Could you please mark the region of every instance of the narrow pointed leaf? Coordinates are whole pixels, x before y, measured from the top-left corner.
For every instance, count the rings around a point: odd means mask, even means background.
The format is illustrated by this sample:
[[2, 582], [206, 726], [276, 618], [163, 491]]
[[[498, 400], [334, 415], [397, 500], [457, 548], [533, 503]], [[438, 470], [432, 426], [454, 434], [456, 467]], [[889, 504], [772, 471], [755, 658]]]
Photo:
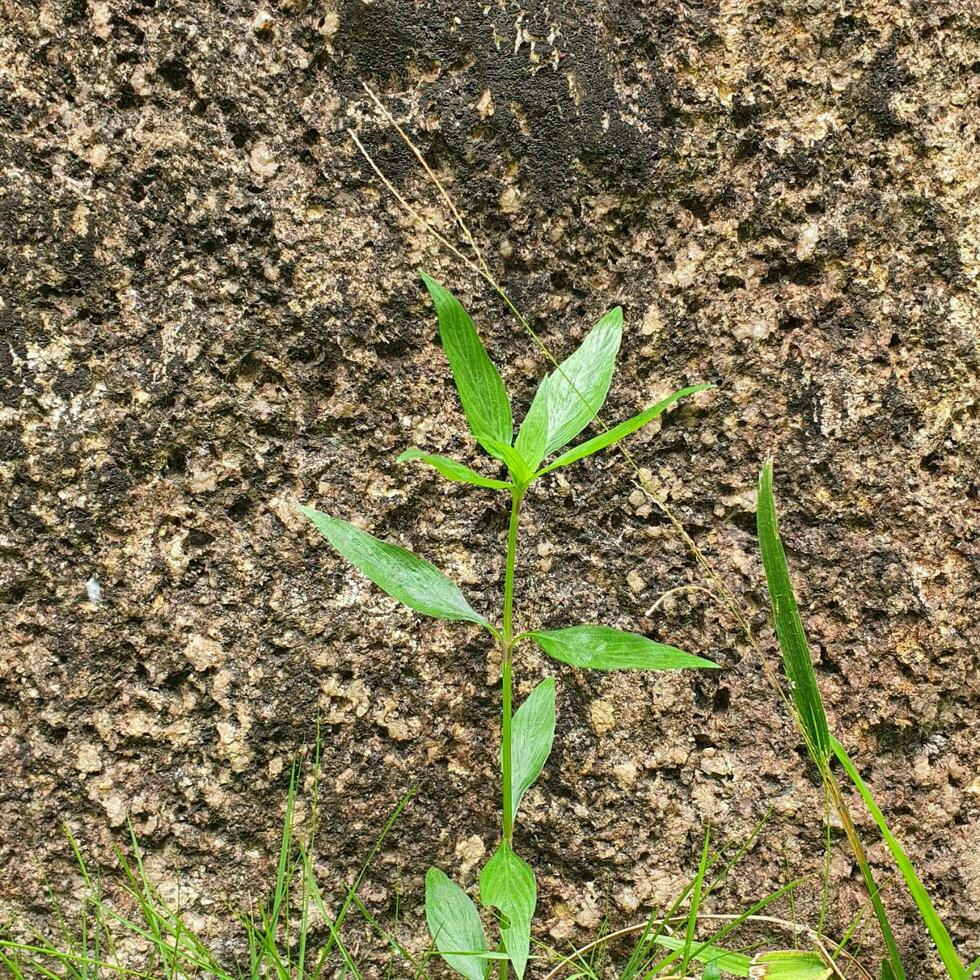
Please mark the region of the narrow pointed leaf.
[[538, 472], [539, 476], [582, 459], [618, 442], [655, 419], [676, 401], [692, 394], [713, 389], [714, 385], [702, 384], [681, 389], [635, 416], [571, 449], [562, 454], [550, 464]]
[[[895, 973], [889, 960], [883, 959], [881, 963], [880, 972], [880, 980], [897, 980]], [[970, 976], [969, 972], [966, 976]]]
[[450, 458], [444, 456], [424, 453], [414, 448], [410, 448], [401, 453], [397, 459], [398, 463], [416, 460], [422, 461], [433, 467], [442, 475], [451, 481], [460, 482], [493, 489], [512, 489], [512, 483], [485, 477], [468, 467]]
[[819, 953], [803, 951], [771, 951], [758, 954], [753, 958], [749, 977], [753, 980], [828, 980], [834, 973]]
[[704, 878], [708, 864], [710, 839], [710, 824], [706, 831], [699, 867], [693, 885], [680, 969], [681, 976], [686, 976], [688, 967], [691, 959], [698, 914], [700, 907]]
[[385, 592], [410, 608], [425, 615], [448, 620], [470, 621], [483, 625], [489, 625], [486, 619], [473, 610], [455, 583], [433, 565], [405, 549], [381, 540], [345, 522], [308, 507], [300, 507], [301, 511], [340, 554]]
[[601, 626], [583, 625], [551, 631], [534, 632], [529, 634], [550, 657], [576, 667], [598, 670], [632, 669], [647, 670], [659, 670], [693, 668], [718, 668], [718, 664], [674, 647], [655, 642], [641, 635]]
[[[745, 978], [749, 976], [750, 958], [746, 955], [709, 944], [702, 944], [692, 954], [693, 959], [719, 969], [736, 976]], [[682, 952], [686, 941], [678, 937], [663, 935], [657, 935], [654, 940], [656, 944], [670, 950]], [[710, 976], [707, 965], [704, 974], [704, 980]]]
[[773, 468], [771, 459], [766, 461], [760, 474], [757, 511], [757, 526], [761, 553], [770, 595], [777, 636], [782, 653], [784, 669], [790, 682], [793, 700], [808, 748], [818, 767], [825, 767], [831, 752], [830, 735], [825, 712], [810, 654], [809, 647], [794, 595], [784, 551], [779, 534], [772, 487]]
[[442, 871], [433, 867], [428, 870], [425, 880], [425, 914], [430, 936], [449, 966], [468, 980], [485, 980], [490, 964], [484, 957], [487, 952], [487, 943], [477, 908], [467, 894]]
[[480, 874], [480, 895], [483, 906], [497, 908], [501, 914], [500, 936], [517, 977], [522, 980], [529, 956], [530, 940], [530, 928], [536, 904], [536, 883], [530, 866], [517, 855], [506, 842], [502, 842]]
[[929, 895], [903, 847], [888, 826], [883, 814], [847, 752], [837, 739], [831, 736], [830, 740], [832, 749], [858, 791], [881, 833], [896, 863], [936, 946], [949, 977], [953, 980], [965, 980], [968, 974], [958, 956], [949, 933], [935, 908]]
[[623, 320], [621, 307], [616, 307], [605, 315], [589, 333], [575, 352], [542, 381], [518, 435], [515, 446], [532, 470], [536, 470], [542, 459], [563, 447], [580, 432], [600, 411], [608, 392], [621, 339]]
[[556, 721], [555, 698], [555, 682], [553, 678], [547, 678], [539, 683], [513, 715], [511, 735], [512, 743], [512, 818], [515, 818], [523, 796], [540, 774], [550, 754], [554, 738]]
[[488, 447], [487, 440], [510, 445], [513, 437], [512, 415], [507, 393], [499, 373], [487, 354], [471, 319], [457, 299], [444, 287], [422, 271], [421, 277], [432, 298], [438, 316], [440, 337], [453, 374], [461, 403], [470, 429], [477, 441], [495, 456], [499, 455]]

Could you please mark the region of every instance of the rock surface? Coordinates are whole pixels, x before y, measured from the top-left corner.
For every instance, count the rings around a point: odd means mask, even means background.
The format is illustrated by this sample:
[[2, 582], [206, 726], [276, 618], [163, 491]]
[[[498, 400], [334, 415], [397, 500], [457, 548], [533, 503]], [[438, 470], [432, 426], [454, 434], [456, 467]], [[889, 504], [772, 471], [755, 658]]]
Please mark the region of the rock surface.
[[[612, 304], [623, 304], [628, 326], [606, 417], [621, 419], [686, 382], [718, 384], [630, 446], [742, 604], [775, 664], [754, 530], [754, 486], [761, 459], [774, 452], [782, 525], [829, 712], [919, 868], [966, 959], [980, 955], [980, 491], [977, 324], [980, 320], [980, 15], [972, 2], [545, 2], [272, 1], [0, 0], [3, 299], [0, 303], [0, 548], [0, 912], [45, 921], [39, 865], [67, 897], [78, 889], [57, 824], [66, 820], [90, 854], [107, 861], [130, 816], [155, 874], [180, 880], [190, 913], [220, 937], [234, 938], [221, 905], [260, 895], [271, 877], [291, 759], [323, 723], [319, 873], [334, 899], [406, 789], [421, 786], [387, 841], [361, 892], [374, 912], [420, 949], [422, 874], [434, 862], [470, 886], [497, 837], [496, 770], [498, 693], [493, 649], [475, 628], [416, 619], [347, 569], [295, 512], [308, 501], [422, 552], [458, 579], [481, 610], [499, 607], [506, 512], [499, 498], [393, 462], [407, 444], [476, 462], [416, 270], [423, 265], [464, 298], [522, 413], [545, 366], [534, 345], [480, 281], [399, 211], [350, 142], [350, 126], [403, 194], [449, 231], [433, 189], [360, 87], [370, 81], [451, 191], [504, 285], [559, 356]], [[694, 592], [650, 610], [663, 591], [698, 580], [687, 550], [643, 497], [621, 457], [607, 453], [542, 484], [530, 497], [520, 551], [520, 624], [594, 622], [637, 629], [721, 660], [726, 670], [696, 675], [586, 675], [520, 652], [521, 696], [544, 672], [558, 676], [559, 734], [543, 779], [527, 798], [518, 847], [539, 873], [539, 938], [563, 944], [642, 918], [693, 874], [706, 822], [720, 838], [744, 837], [771, 807], [763, 838], [712, 908], [736, 911], [793, 875], [810, 874], [796, 913], [811, 922], [819, 909], [823, 806], [791, 725], [730, 618]], [[910, 900], [896, 880], [885, 892], [914, 977], [940, 975]], [[840, 838], [832, 866], [830, 931], [840, 934], [863, 900], [859, 879]], [[380, 942], [350, 929], [367, 970], [386, 958]], [[883, 848], [869, 848], [883, 878], [891, 874]]]

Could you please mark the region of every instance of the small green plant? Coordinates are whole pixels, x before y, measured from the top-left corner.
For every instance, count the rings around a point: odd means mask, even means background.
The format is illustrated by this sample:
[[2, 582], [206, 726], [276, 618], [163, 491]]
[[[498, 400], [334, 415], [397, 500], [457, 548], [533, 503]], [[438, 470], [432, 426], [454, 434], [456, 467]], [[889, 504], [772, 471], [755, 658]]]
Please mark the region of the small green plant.
[[[880, 980], [904, 980], [905, 974], [892, 931], [860, 839], [831, 766], [831, 753], [841, 763], [868, 807], [907, 884], [951, 978], [972, 977], [980, 975], [980, 957], [964, 968], [926, 891], [845, 751], [829, 731], [778, 535], [771, 493], [771, 468], [760, 480], [759, 535], [772, 598], [778, 637], [792, 692], [788, 695], [753, 633], [750, 613], [720, 575], [622, 444], [616, 447], [635, 476], [638, 485], [684, 543], [704, 577], [704, 585], [693, 587], [709, 596], [728, 613], [756, 655], [767, 680], [789, 709], [824, 780], [827, 800], [839, 813], [851, 846], [864, 877], [871, 902], [887, 946], [888, 956], [881, 964]], [[540, 350], [557, 366], [550, 351], [495, 277], [474, 236], [454, 202], [422, 152], [366, 83], [365, 90], [379, 112], [410, 150], [444, 204], [449, 218], [448, 230], [428, 218], [391, 183], [353, 130], [348, 130], [350, 138], [383, 185], [416, 226], [485, 281], [494, 290]], [[824, 901], [818, 928], [812, 938], [821, 937], [828, 893], [825, 865]], [[782, 971], [783, 964], [767, 965], [770, 974]], [[454, 234], [462, 237], [454, 243]]]
[[[487, 630], [501, 646], [502, 713], [500, 763], [502, 828], [501, 840], [479, 876], [479, 895], [483, 907], [495, 911], [499, 924], [499, 946], [491, 950], [478, 909], [464, 890], [440, 869], [430, 868], [426, 876], [425, 914], [431, 936], [447, 964], [469, 980], [484, 980], [496, 959], [503, 978], [509, 965], [523, 978], [530, 954], [531, 923], [536, 903], [536, 883], [532, 868], [514, 851], [514, 828], [522, 797], [541, 773], [551, 749], [555, 730], [555, 681], [544, 678], [517, 710], [513, 710], [514, 651], [521, 641], [534, 641], [550, 658], [579, 668], [656, 670], [717, 667], [713, 662], [640, 635], [590, 623], [514, 634], [515, 575], [520, 509], [532, 484], [541, 477], [613, 445], [659, 416], [675, 401], [712, 386], [700, 385], [682, 388], [639, 414], [571, 448], [566, 448], [598, 414], [609, 390], [622, 335], [622, 310], [616, 307], [600, 319], [578, 348], [541, 382], [515, 440], [511, 405], [499, 372], [492, 363], [466, 310], [448, 290], [423, 272], [422, 277], [437, 311], [440, 335], [470, 432], [478, 444], [507, 470], [507, 479], [488, 478], [456, 460], [409, 448], [398, 459], [426, 462], [448, 479], [508, 494], [510, 503], [501, 621], [495, 623], [473, 608], [455, 583], [431, 564], [348, 523], [308, 507], [301, 509], [333, 547], [385, 592], [417, 612], [442, 619], [472, 622]], [[689, 938], [682, 959], [692, 959]]]

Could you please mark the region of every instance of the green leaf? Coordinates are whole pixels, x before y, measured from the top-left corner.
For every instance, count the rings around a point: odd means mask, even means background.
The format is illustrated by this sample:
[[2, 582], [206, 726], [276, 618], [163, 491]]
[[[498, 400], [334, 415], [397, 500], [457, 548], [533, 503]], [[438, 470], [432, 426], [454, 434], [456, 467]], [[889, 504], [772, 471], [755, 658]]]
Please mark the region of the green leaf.
[[710, 824], [706, 830], [702, 853], [697, 874], [693, 885], [680, 970], [682, 976], [687, 976], [687, 969], [691, 959], [698, 914], [700, 907], [704, 879], [708, 865], [710, 838]]
[[641, 635], [601, 626], [583, 625], [551, 631], [528, 633], [552, 658], [576, 667], [597, 670], [631, 669], [648, 670], [660, 670], [690, 668], [718, 668], [718, 664], [670, 646], [655, 642]]
[[533, 873], [529, 865], [514, 853], [505, 840], [484, 867], [480, 877], [480, 891], [481, 901], [484, 906], [498, 908], [502, 917], [500, 927], [501, 939], [519, 980], [523, 976], [529, 956], [530, 940], [530, 927], [536, 904], [536, 886]]
[[461, 403], [471, 431], [478, 442], [492, 455], [499, 457], [498, 453], [489, 448], [488, 441], [510, 445], [514, 436], [511, 409], [502, 379], [487, 354], [471, 319], [457, 299], [443, 286], [424, 272], [419, 273], [432, 298], [438, 316], [440, 337], [453, 374]]
[[515, 819], [522, 797], [538, 777], [550, 754], [554, 738], [556, 718], [555, 703], [555, 682], [553, 678], [547, 678], [539, 683], [513, 715], [511, 735], [512, 755], [512, 819]]
[[478, 910], [468, 895], [441, 870], [431, 866], [425, 877], [425, 916], [431, 938], [450, 967], [469, 980], [484, 980], [490, 966], [486, 958], [487, 944]]
[[834, 737], [830, 736], [831, 748], [846, 771], [876, 823], [898, 867], [935, 944], [948, 974], [954, 980], [965, 980], [968, 974], [958, 956], [949, 933], [941, 919], [902, 845], [890, 830], [882, 812], [843, 746]]
[[805, 633], [792, 587], [784, 551], [779, 534], [772, 487], [773, 477], [772, 459], [764, 463], [760, 476], [757, 509], [757, 525], [761, 554], [769, 589], [777, 636], [781, 648], [784, 668], [791, 685], [793, 700], [808, 749], [815, 763], [822, 772], [826, 766], [831, 752], [829, 729]]
[[[709, 965], [739, 977], [749, 977], [750, 961], [749, 956], [706, 943], [700, 945], [692, 952], [692, 958], [698, 961]], [[654, 939], [655, 943], [667, 949], [679, 952], [683, 951], [685, 944], [685, 940], [678, 937], [657, 934]], [[705, 980], [710, 976], [707, 966], [704, 975]]]
[[539, 471], [535, 476], [539, 476], [582, 459], [618, 442], [655, 419], [676, 401], [692, 394], [713, 389], [715, 385], [703, 384], [684, 388], [673, 393], [666, 398], [637, 415], [565, 452], [550, 464]]
[[540, 384], [526, 416], [521, 425], [515, 444], [515, 449], [532, 475], [546, 454], [546, 448], [548, 440], [548, 407], [547, 388], [549, 376], [546, 376]]
[[605, 315], [588, 334], [577, 350], [542, 381], [520, 430], [515, 444], [518, 451], [532, 470], [536, 470], [542, 459], [566, 445], [598, 414], [605, 400], [610, 384], [621, 339], [623, 319], [621, 307], [616, 307]]
[[410, 608], [422, 614], [448, 620], [469, 621], [483, 625], [490, 625], [486, 619], [473, 610], [455, 583], [430, 563], [419, 558], [407, 550], [379, 539], [345, 522], [308, 507], [300, 507], [301, 511], [340, 554], [385, 592]]
[[758, 954], [753, 958], [750, 974], [751, 980], [829, 980], [833, 972], [819, 953], [800, 951], [771, 951]]
[[702, 980], [722, 980], [722, 975], [721, 968], [716, 961], [711, 961], [710, 963], [706, 964], [702, 973]]
[[897, 980], [891, 964], [889, 960], [885, 959], [881, 960], [880, 975], [880, 980]]
[[534, 475], [532, 470], [514, 447], [497, 441], [487, 439], [484, 448], [493, 455], [505, 463], [515, 483], [521, 485], [526, 485], [530, 483]]
[[438, 472], [451, 481], [460, 482], [493, 489], [512, 489], [512, 483], [485, 477], [463, 464], [444, 456], [424, 453], [414, 448], [409, 448], [399, 455], [396, 461], [400, 463], [415, 460], [420, 460], [434, 467]]

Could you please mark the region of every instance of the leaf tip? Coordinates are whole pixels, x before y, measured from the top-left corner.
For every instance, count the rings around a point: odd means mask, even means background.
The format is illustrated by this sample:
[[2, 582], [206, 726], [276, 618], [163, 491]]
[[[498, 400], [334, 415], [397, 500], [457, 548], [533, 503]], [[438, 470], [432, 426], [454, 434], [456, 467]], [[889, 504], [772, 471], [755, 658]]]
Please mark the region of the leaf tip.
[[444, 286], [424, 270], [417, 269], [419, 276], [434, 302], [447, 292]]
[[769, 500], [772, 498], [773, 474], [773, 459], [772, 455], [768, 455], [764, 460], [760, 470], [758, 487], [759, 499], [757, 505], [757, 509], [764, 505]]

